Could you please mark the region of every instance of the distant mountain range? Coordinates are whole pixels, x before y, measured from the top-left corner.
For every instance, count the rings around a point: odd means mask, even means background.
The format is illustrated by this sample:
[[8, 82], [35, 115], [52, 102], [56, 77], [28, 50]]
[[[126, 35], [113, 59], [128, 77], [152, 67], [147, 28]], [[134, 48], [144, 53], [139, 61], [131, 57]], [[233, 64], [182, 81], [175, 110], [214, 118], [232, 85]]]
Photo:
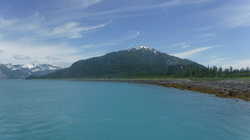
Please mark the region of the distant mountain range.
[[144, 46], [140, 46], [135, 48], [114, 52], [109, 53], [103, 56], [97, 57], [92, 58], [75, 62], [71, 67], [59, 70], [48, 74], [44, 76], [38, 76], [40, 77], [33, 76], [29, 78], [109, 78], [107, 79], [116, 78], [136, 78], [151, 77], [174, 76], [184, 76], [196, 71], [202, 72], [208, 69], [202, 65], [186, 59], [183, 59], [160, 52], [152, 48], [149, 48]]
[[32, 75], [33, 76], [39, 76], [46, 75], [50, 73], [60, 69], [60, 67], [55, 66], [47, 64], [29, 64], [23, 65], [5, 64], [0, 64], [0, 79], [24, 79]]

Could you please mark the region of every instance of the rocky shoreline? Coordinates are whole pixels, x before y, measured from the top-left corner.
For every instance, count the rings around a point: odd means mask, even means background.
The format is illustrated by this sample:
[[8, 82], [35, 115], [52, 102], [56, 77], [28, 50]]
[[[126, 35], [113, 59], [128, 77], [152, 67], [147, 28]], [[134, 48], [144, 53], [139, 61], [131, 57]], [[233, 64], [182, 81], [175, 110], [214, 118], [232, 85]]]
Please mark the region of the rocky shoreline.
[[208, 81], [203, 81], [183, 80], [141, 80], [143, 81], [139, 80], [134, 82], [153, 84], [156, 85], [175, 88], [179, 89], [195, 91], [211, 94], [213, 94], [220, 97], [233, 98], [237, 98], [242, 99], [248, 101], [250, 101], [250, 81], [248, 80], [228, 80]]
[[89, 80], [92, 81], [102, 81], [121, 82], [125, 82], [140, 83], [157, 85], [185, 90], [197, 91], [200, 92], [209, 94], [213, 94], [219, 97], [230, 98], [236, 98], [248, 101], [250, 101], [250, 80], [186, 80], [180, 79], [182, 80], [173, 79], [175, 80]]

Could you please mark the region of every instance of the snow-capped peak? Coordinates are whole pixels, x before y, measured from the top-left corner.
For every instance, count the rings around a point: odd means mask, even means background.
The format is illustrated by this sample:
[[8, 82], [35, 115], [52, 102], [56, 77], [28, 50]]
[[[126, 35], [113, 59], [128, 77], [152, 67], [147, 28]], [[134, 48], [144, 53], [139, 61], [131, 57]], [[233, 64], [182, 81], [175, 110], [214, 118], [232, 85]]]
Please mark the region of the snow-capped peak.
[[21, 79], [28, 77], [32, 75], [37, 75], [37, 76], [41, 75], [45, 75], [56, 70], [62, 69], [59, 67], [47, 64], [0, 64], [0, 71], [1, 73], [1, 68], [3, 68], [9, 73], [14, 73], [14, 78]]
[[139, 47], [135, 47], [130, 50], [143, 50], [150, 51], [156, 54], [157, 54], [160, 52], [156, 50], [156, 49], [145, 46], [137, 46]]
[[32, 72], [43, 71], [51, 71], [55, 70], [60, 69], [59, 67], [47, 64], [19, 64], [15, 65], [11, 64], [7, 64], [5, 65], [8, 69], [13, 70], [28, 70]]
[[25, 64], [21, 66], [23, 67], [22, 68], [32, 69], [38, 66], [35, 64]]
[[135, 47], [135, 49], [152, 49], [152, 48], [145, 46], [137, 46], [139, 47]]

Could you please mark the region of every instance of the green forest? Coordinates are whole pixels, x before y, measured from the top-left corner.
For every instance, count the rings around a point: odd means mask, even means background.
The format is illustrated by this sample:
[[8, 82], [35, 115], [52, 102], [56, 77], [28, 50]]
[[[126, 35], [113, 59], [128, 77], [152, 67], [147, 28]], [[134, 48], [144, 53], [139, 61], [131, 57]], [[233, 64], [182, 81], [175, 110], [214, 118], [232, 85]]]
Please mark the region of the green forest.
[[250, 67], [244, 68], [239, 69], [231, 67], [227, 68], [218, 67], [216, 66], [211, 66], [213, 67], [208, 66], [207, 69], [200, 69], [195, 67], [191, 67], [186, 71], [184, 71], [178, 74], [177, 76], [184, 77], [207, 77], [214, 78], [212, 77], [225, 78], [239, 78], [250, 77]]

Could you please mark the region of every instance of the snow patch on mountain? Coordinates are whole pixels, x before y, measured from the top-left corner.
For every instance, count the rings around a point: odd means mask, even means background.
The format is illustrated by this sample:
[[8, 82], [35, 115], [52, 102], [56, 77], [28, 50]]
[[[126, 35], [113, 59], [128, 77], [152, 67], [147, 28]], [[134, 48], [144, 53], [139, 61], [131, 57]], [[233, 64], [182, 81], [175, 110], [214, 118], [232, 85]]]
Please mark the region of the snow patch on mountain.
[[[4, 79], [2, 78], [5, 77], [12, 79], [12, 78], [17, 79], [22, 79], [32, 75], [44, 75], [57, 70], [61, 69], [60, 67], [47, 64], [15, 64], [17, 65], [11, 64], [1, 64], [0, 71], [1, 71], [0, 75], [0, 79]], [[2, 71], [1, 70], [1, 69], [5, 71], [5, 73]], [[9, 74], [9, 78], [8, 76]]]
[[55, 70], [60, 69], [60, 67], [47, 64], [29, 64], [17, 65], [9, 64], [5, 64], [6, 67], [11, 70], [20, 70], [24, 69], [31, 70], [33, 72], [41, 71], [50, 70]]
[[145, 51], [149, 51], [155, 54], [159, 54], [160, 52], [153, 48], [152, 48], [145, 46], [138, 46], [136, 47], [135, 47], [129, 50], [130, 51], [135, 50], [139, 51], [140, 50]]
[[38, 65], [34, 64], [25, 64], [20, 66], [22, 66], [22, 68], [32, 69], [36, 67]]

